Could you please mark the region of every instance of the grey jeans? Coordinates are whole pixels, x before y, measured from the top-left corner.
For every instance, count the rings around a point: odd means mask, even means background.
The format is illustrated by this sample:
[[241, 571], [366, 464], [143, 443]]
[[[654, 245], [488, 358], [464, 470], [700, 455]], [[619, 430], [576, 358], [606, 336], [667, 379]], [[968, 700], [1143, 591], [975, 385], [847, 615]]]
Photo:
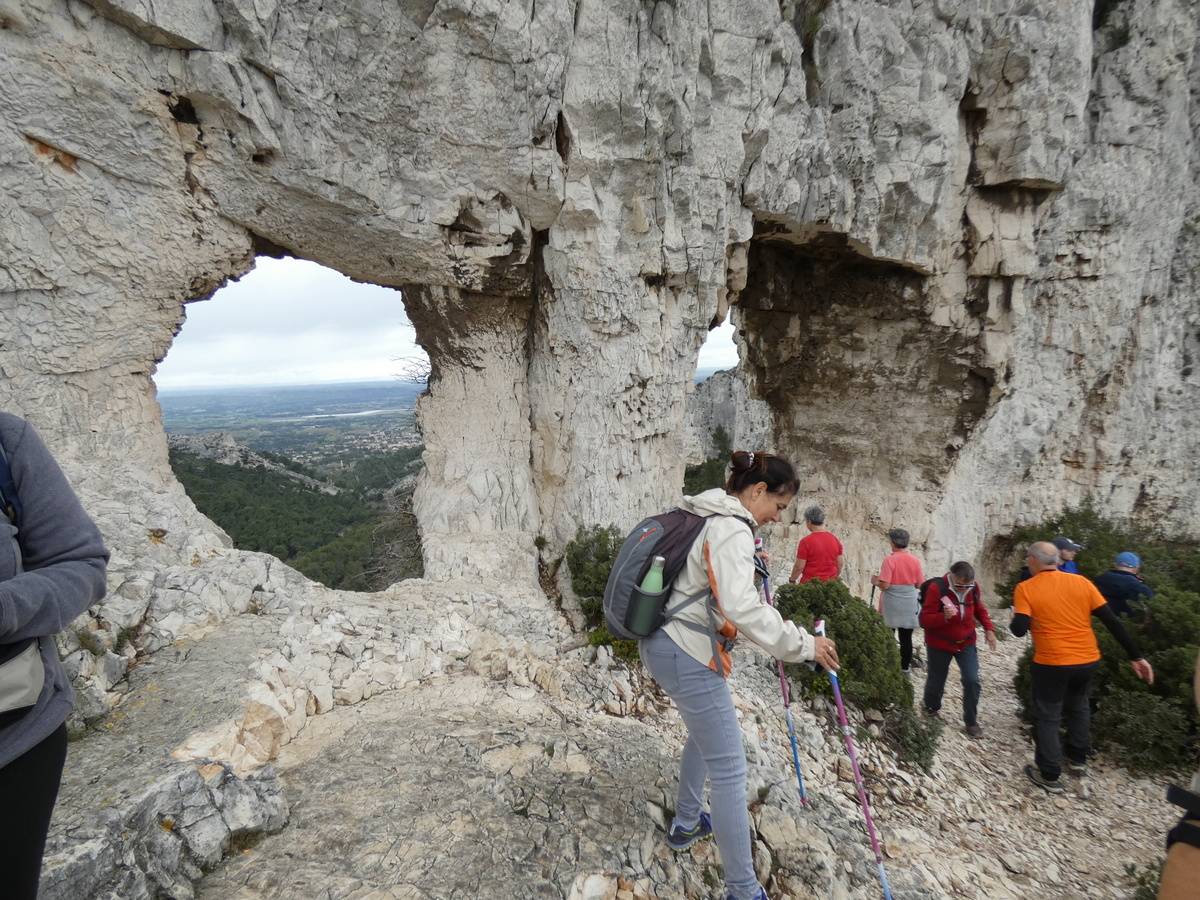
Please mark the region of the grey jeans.
[[711, 816], [729, 895], [736, 900], [753, 900], [761, 889], [754, 872], [746, 794], [746, 762], [741, 735], [727, 681], [680, 649], [661, 628], [638, 645], [643, 664], [676, 705], [687, 728], [689, 736], [683, 751], [674, 824], [686, 829], [696, 826], [701, 812], [706, 775], [711, 784]]

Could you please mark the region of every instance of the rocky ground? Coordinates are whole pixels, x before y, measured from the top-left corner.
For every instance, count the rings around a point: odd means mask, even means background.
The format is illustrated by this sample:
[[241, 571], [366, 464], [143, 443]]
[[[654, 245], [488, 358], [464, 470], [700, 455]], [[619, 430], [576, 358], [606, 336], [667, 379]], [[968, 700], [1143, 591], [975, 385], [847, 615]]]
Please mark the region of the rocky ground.
[[[637, 671], [580, 642], [540, 594], [408, 581], [378, 595], [298, 594], [290, 605], [274, 600], [158, 652], [132, 669], [126, 695], [109, 716], [74, 743], [54, 824], [43, 893], [44, 898], [354, 898], [562, 898], [566, 900], [721, 899], [719, 859], [711, 842], [677, 858], [663, 844], [684, 730], [666, 698]], [[1156, 861], [1170, 816], [1159, 782], [1134, 777], [1102, 761], [1062, 797], [1049, 797], [1020, 774], [1031, 753], [1010, 684], [1023, 642], [1008, 640], [983, 657], [985, 738], [972, 741], [953, 726], [960, 695], [953, 673], [943, 711], [949, 722], [931, 773], [902, 768], [883, 744], [864, 738], [861, 754], [897, 900], [937, 898], [1119, 898], [1132, 891], [1123, 867]], [[800, 808], [772, 662], [747, 646], [738, 650], [735, 690], [747, 755], [756, 865], [773, 898], [867, 898], [879, 896], [874, 866], [831, 705], [821, 697], [797, 705], [797, 725], [812, 808]], [[854, 711], [863, 738], [872, 723]]]
[[[947, 725], [930, 775], [916, 778], [911, 798], [899, 803], [889, 798], [880, 804], [880, 815], [892, 866], [924, 869], [949, 897], [1128, 898], [1133, 890], [1124, 868], [1131, 863], [1140, 867], [1161, 861], [1164, 835], [1175, 818], [1164, 798], [1166, 778], [1136, 778], [1101, 755], [1084, 779], [1065, 777], [1066, 793], [1053, 797], [1027, 781], [1021, 768], [1032, 759], [1032, 744], [1020, 717], [1011, 678], [1027, 641], [1012, 639], [1001, 642], [995, 654], [982, 650], [981, 663], [984, 686], [980, 715], [985, 737], [975, 741], [961, 733], [961, 698], [956, 669], [952, 670], [941, 714]], [[921, 670], [913, 681], [919, 695], [925, 673]]]

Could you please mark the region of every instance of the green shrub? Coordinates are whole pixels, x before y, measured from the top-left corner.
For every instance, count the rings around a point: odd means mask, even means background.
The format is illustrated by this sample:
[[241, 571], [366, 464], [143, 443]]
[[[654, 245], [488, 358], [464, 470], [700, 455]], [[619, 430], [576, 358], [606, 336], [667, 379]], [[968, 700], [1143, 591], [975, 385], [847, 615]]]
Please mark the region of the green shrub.
[[1114, 747], [1116, 757], [1129, 769], [1140, 772], [1152, 772], [1177, 767], [1188, 736], [1188, 717], [1178, 704], [1144, 692], [1119, 689], [1107, 691], [1093, 720], [1093, 733], [1099, 745]]
[[1019, 659], [1014, 677], [1014, 689], [1018, 697], [1020, 717], [1027, 722], [1032, 722], [1032, 712], [1030, 707], [1032, 683], [1031, 676], [1031, 670], [1033, 651], [1033, 645], [1029, 645]]
[[105, 655], [106, 648], [94, 632], [86, 628], [81, 628], [76, 631], [76, 636], [81, 647], [95, 657], [101, 657]]
[[716, 487], [723, 487], [725, 483], [725, 469], [732, 453], [730, 436], [722, 426], [717, 426], [712, 433], [713, 442], [716, 450], [716, 455], [707, 459], [703, 463], [685, 468], [683, 491], [684, 495], [691, 496]]
[[[1092, 503], [1088, 502], [1079, 508], [1070, 510], [1039, 525], [1018, 529], [1007, 540], [1015, 554], [1034, 541], [1051, 539], [1061, 533], [1085, 545], [1075, 558], [1082, 574], [1092, 579], [1110, 569], [1116, 554], [1127, 549], [1137, 552], [1143, 559], [1142, 576], [1158, 591], [1169, 589], [1195, 591], [1200, 584], [1200, 547], [1194, 543], [1165, 537], [1151, 529], [1118, 525], [1104, 518]], [[996, 594], [1001, 607], [1011, 607], [1013, 590], [1018, 582], [1022, 560], [1016, 561], [1009, 578], [997, 587]]]
[[900, 758], [927, 771], [932, 765], [943, 726], [939, 718], [919, 716], [912, 708], [899, 707], [885, 715], [884, 735], [895, 748]]
[[609, 574], [625, 536], [614, 527], [593, 526], [587, 529], [580, 525], [574, 539], [566, 545], [565, 556], [570, 572], [571, 586], [581, 605], [587, 626], [594, 629], [604, 624], [602, 600]]
[[1156, 900], [1159, 893], [1162, 864], [1148, 864], [1143, 869], [1131, 863], [1125, 865], [1125, 875], [1133, 881], [1135, 889], [1129, 900]]
[[588, 642], [591, 646], [610, 645], [615, 656], [633, 664], [640, 662], [636, 642], [614, 638], [605, 625], [602, 602], [604, 590], [613, 564], [625, 537], [616, 528], [595, 526], [586, 529], [580, 526], [575, 537], [566, 547], [565, 555], [570, 571], [572, 588], [578, 599], [584, 616]]
[[[827, 635], [836, 642], [841, 666], [839, 676], [845, 700], [861, 708], [892, 709], [911, 709], [913, 704], [912, 686], [900, 671], [899, 650], [892, 633], [882, 618], [860, 599], [852, 595], [842, 581], [814, 581], [802, 584], [781, 586], [776, 593], [775, 600], [782, 615], [809, 630], [817, 617], [826, 619]], [[827, 676], [812, 671], [808, 666], [788, 666], [791, 675], [809, 690], [828, 695], [831, 691]]]
[[614, 638], [605, 625], [601, 625], [589, 632], [587, 636], [588, 642], [591, 646], [607, 645], [611, 647], [614, 656], [632, 664], [640, 663], [637, 641]]

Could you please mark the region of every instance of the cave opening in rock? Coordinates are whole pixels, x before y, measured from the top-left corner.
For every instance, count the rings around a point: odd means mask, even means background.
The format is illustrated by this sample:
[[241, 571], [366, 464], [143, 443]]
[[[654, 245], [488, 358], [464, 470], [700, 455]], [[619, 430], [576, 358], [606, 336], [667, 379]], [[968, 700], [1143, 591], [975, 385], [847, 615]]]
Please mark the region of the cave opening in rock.
[[801, 478], [802, 503], [793, 506], [792, 517], [809, 501], [824, 503], [833, 521], [873, 523], [879, 528], [879, 546], [847, 547], [850, 558], [861, 556], [863, 566], [886, 549], [882, 535], [893, 524], [908, 528], [918, 549], [930, 532], [931, 501], [986, 407], [994, 381], [980, 344], [980, 324], [988, 304], [971, 278], [953, 295], [935, 278], [904, 263], [876, 258], [843, 233], [759, 221], [749, 248], [747, 282], [737, 305], [747, 392], [767, 405], [773, 446], [794, 461]]
[[173, 472], [198, 509], [227, 534], [236, 548], [270, 553], [317, 582], [344, 590], [377, 590], [422, 573], [420, 537], [412, 507], [414, 486], [422, 465], [422, 440], [414, 409], [428, 378], [429, 360], [417, 341], [398, 290], [355, 281], [315, 262], [282, 255], [258, 257], [254, 269], [204, 300], [187, 304], [185, 321], [155, 376]]

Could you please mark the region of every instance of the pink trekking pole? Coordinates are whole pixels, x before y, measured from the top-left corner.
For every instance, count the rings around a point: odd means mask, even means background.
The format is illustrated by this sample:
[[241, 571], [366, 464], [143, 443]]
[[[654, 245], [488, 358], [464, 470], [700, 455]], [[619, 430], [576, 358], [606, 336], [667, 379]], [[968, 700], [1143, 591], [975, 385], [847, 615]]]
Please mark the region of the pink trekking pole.
[[[884, 900], [892, 900], [892, 893], [885, 870], [880, 845], [874, 825], [845, 709], [840, 689], [840, 684], [836, 671], [826, 670], [831, 682], [840, 724], [848, 754], [850, 759], [859, 801], [862, 808], [871, 845], [877, 863], [878, 875], [882, 887]], [[819, 619], [814, 626], [814, 634], [825, 637], [825, 622]]]

